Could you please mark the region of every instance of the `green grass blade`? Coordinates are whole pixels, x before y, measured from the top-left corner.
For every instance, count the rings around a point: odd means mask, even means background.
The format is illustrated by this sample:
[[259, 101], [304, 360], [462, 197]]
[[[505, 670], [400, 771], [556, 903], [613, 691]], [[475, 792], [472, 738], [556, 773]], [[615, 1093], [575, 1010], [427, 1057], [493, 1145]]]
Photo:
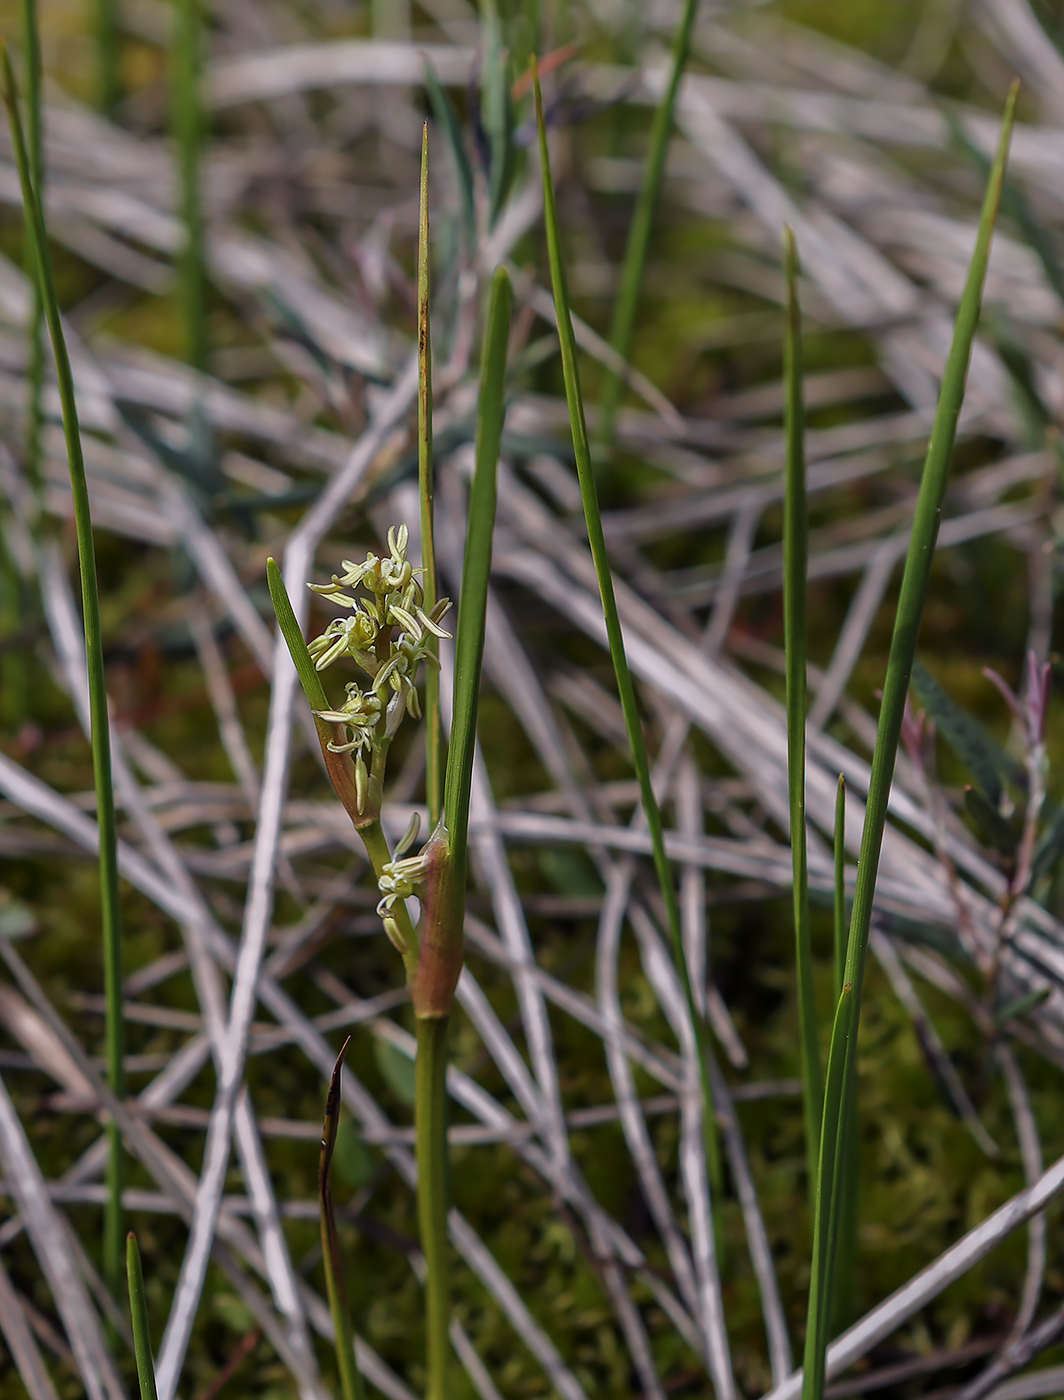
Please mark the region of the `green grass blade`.
[[516, 167], [514, 140], [514, 120], [510, 55], [504, 43], [501, 18], [496, 0], [481, 0], [481, 26], [483, 50], [482, 125], [487, 138], [488, 152], [488, 184], [489, 226], [494, 224], [510, 191]]
[[[843, 1148], [844, 1153], [851, 1154], [842, 1163], [843, 1196], [840, 1205], [838, 1240], [836, 1255], [833, 1318], [832, 1332], [837, 1333], [845, 1327], [851, 1315], [856, 1284], [856, 1250], [857, 1244], [859, 1165], [857, 1161], [858, 1143], [857, 1104], [852, 1103]], [[837, 788], [834, 830], [834, 858], [833, 943], [836, 999], [841, 997], [844, 981], [847, 936], [845, 877], [845, 778], [840, 773]]]
[[130, 1309], [133, 1329], [135, 1357], [141, 1400], [157, 1400], [156, 1382], [147, 1313], [144, 1284], [139, 1248], [135, 1234], [129, 1231], [126, 1243], [126, 1264]]
[[185, 352], [189, 363], [197, 370], [205, 373], [208, 361], [207, 292], [201, 188], [201, 166], [207, 126], [202, 97], [202, 69], [203, 23], [202, 0], [179, 0], [171, 59], [171, 127], [177, 162], [181, 219], [186, 236], [177, 261], [179, 305], [184, 328]]
[[842, 1172], [855, 1166], [844, 1151], [855, 1095], [856, 1047], [864, 969], [885, 820], [910, 675], [913, 664], [972, 345], [979, 317], [991, 239], [1000, 200], [1018, 90], [1014, 83], [1007, 100], [1000, 139], [985, 196], [977, 238], [955, 324], [921, 482], [892, 637], [873, 759], [849, 930], [843, 988], [829, 1052], [820, 1157], [803, 1382], [803, 1400], [821, 1400], [839, 1210], [844, 1191]]
[[[655, 111], [642, 183], [631, 223], [610, 334], [610, 346], [626, 361], [630, 347], [656, 207], [659, 200], [678, 92], [689, 53], [691, 38], [699, 0], [685, 0], [685, 6], [674, 36], [669, 83]], [[601, 448], [604, 453], [612, 447], [623, 388], [623, 373], [619, 367], [607, 370], [602, 400]]]
[[[36, 505], [39, 511], [42, 488], [42, 454], [44, 359], [44, 310], [39, 276], [36, 267], [32, 239], [27, 239], [25, 264], [30, 283], [32, 300], [28, 330], [29, 348], [25, 467]], [[32, 184], [43, 204], [44, 178], [41, 87], [42, 67], [37, 6], [37, 0], [22, 0], [22, 34], [23, 38], [27, 149]]]
[[798, 290], [798, 257], [793, 231], [786, 228], [783, 238], [787, 301], [784, 359], [785, 405], [784, 596], [789, 805], [792, 859], [796, 974], [799, 1017], [799, 1040], [809, 1194], [811, 1201], [815, 1192], [823, 1097], [812, 959], [808, 887], [806, 810], [807, 584], [808, 537], [801, 317]]
[[461, 203], [461, 223], [466, 253], [471, 255], [476, 246], [476, 231], [474, 177], [456, 113], [446, 91], [440, 84], [433, 65], [426, 58], [425, 67], [425, 82], [437, 124], [445, 136], [454, 161]]
[[334, 1339], [343, 1400], [363, 1400], [364, 1390], [355, 1355], [353, 1330], [347, 1302], [343, 1271], [330, 1184], [330, 1169], [338, 1132], [341, 1101], [341, 1070], [350, 1041], [350, 1035], [344, 1042], [335, 1063], [326, 1100], [319, 1167], [319, 1194], [321, 1237], [328, 1298], [335, 1334]]
[[464, 888], [469, 803], [475, 744], [496, 499], [497, 468], [505, 411], [504, 392], [512, 300], [510, 281], [505, 269], [499, 267], [492, 278], [482, 351], [475, 468], [471, 490], [461, 590], [455, 634], [455, 666], [452, 728], [446, 766], [444, 813], [456, 885]]
[[273, 557], [266, 560], [267, 582], [278, 625], [290, 653], [306, 698], [313, 711], [328, 709], [329, 703], [320, 674], [317, 670], [292, 608], [280, 569]]
[[419, 1227], [421, 1245], [426, 1265], [426, 1311], [427, 1367], [426, 1400], [450, 1400], [449, 1375], [451, 1367], [450, 1321], [451, 1317], [451, 1275], [447, 1220], [449, 1193], [446, 1077], [448, 1016], [417, 1019], [417, 1055], [415, 1065], [415, 1107]]
[[[420, 189], [419, 230], [417, 274], [419, 387], [418, 406], [418, 469], [421, 549], [423, 572], [421, 577], [426, 611], [430, 613], [438, 598], [434, 534], [433, 492], [432, 365], [430, 311], [429, 185], [428, 122], [423, 125]], [[439, 674], [434, 667], [426, 665], [425, 669], [425, 702], [423, 708], [426, 749], [426, 797], [430, 830], [434, 829], [442, 814], [443, 792], [443, 748], [439, 685]]]
[[[71, 484], [79, 563], [88, 677], [91, 740], [99, 838], [99, 867], [104, 974], [107, 1083], [118, 1098], [125, 1098], [122, 945], [117, 859], [117, 840], [96, 564], [90, 508], [73, 378], [60, 314], [39, 193], [34, 183], [19, 109], [17, 88], [6, 44], [0, 49], [6, 101], [20, 180], [26, 226], [34, 251], [45, 317], [53, 347]], [[123, 1262], [122, 1179], [122, 1147], [117, 1125], [110, 1121], [103, 1248], [104, 1277], [113, 1297], [119, 1295]]]
[[838, 778], [834, 827], [834, 863], [833, 940], [836, 999], [841, 994], [844, 978], [847, 934], [845, 884], [845, 812], [846, 788], [844, 776], [840, 774]]
[[118, 0], [95, 0], [94, 14], [97, 104], [101, 112], [109, 118], [113, 115], [121, 97], [121, 87], [119, 69], [120, 37]]
[[702, 1081], [705, 1146], [711, 1184], [718, 1195], [721, 1184], [721, 1168], [708, 1065], [708, 1032], [697, 1009], [683, 945], [680, 917], [672, 871], [665, 848], [663, 826], [651, 779], [650, 766], [642, 731], [636, 697], [626, 655], [606, 547], [592, 465], [576, 357], [576, 346], [559, 235], [557, 212], [538, 74], [533, 60], [533, 81], [544, 193], [544, 211], [550, 267], [571, 431], [588, 536], [599, 586], [610, 651], [636, 775], [652, 844], [654, 865], [663, 898], [670, 941], [696, 1039]]

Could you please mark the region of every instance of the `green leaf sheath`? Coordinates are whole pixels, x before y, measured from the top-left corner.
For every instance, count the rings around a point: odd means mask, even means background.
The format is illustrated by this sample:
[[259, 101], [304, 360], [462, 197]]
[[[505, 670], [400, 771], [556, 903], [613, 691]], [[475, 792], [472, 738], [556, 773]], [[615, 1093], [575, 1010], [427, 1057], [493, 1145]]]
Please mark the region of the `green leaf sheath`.
[[448, 1016], [417, 1019], [416, 1098], [415, 1107], [419, 1226], [422, 1250], [426, 1265], [427, 1400], [450, 1400], [449, 1379], [450, 1363], [451, 1275], [447, 1223], [449, 1187], [446, 1080]]
[[[625, 361], [630, 349], [655, 212], [660, 196], [668, 147], [680, 85], [689, 54], [691, 38], [699, 0], [685, 0], [685, 6], [674, 36], [669, 82], [654, 115], [643, 178], [632, 219], [610, 333], [610, 346]], [[602, 401], [601, 445], [604, 453], [612, 446], [624, 382], [620, 367], [607, 370]]]
[[157, 1400], [156, 1380], [150, 1338], [143, 1276], [139, 1249], [135, 1233], [129, 1232], [126, 1242], [126, 1267], [136, 1366], [141, 1400]]
[[349, 1036], [342, 1046], [334, 1066], [326, 1101], [319, 1165], [319, 1196], [322, 1249], [328, 1299], [334, 1328], [334, 1341], [341, 1386], [342, 1400], [363, 1400], [364, 1390], [355, 1355], [353, 1328], [348, 1306], [331, 1192], [330, 1169], [338, 1132], [341, 1103], [341, 1077], [343, 1062], [351, 1040]]
[[789, 806], [792, 861], [792, 885], [800, 1050], [809, 1196], [814, 1195], [822, 1113], [822, 1085], [812, 961], [807, 864], [806, 796], [807, 595], [808, 520], [807, 516], [802, 344], [798, 284], [798, 256], [793, 232], [788, 227], [782, 235], [787, 296], [784, 348], [785, 420], [784, 542], [784, 599]]
[[1006, 103], [1002, 131], [985, 197], [975, 247], [956, 320], [920, 486], [888, 660], [851, 913], [843, 989], [833, 1031], [826, 1079], [803, 1380], [803, 1400], [822, 1400], [825, 1375], [824, 1365], [843, 1169], [854, 1165], [842, 1148], [846, 1140], [855, 1091], [856, 1047], [865, 960], [888, 800], [908, 690], [973, 341], [979, 317], [991, 238], [1000, 199], [1018, 91], [1014, 84]]
[[[17, 88], [6, 44], [2, 50], [4, 89], [20, 181], [26, 227], [33, 247], [45, 317], [53, 348], [71, 485], [78, 552], [88, 677], [90, 729], [97, 811], [105, 1002], [105, 1026], [107, 1077], [109, 1085], [118, 1098], [125, 1098], [125, 1041], [122, 1014], [122, 940], [117, 861], [117, 839], [96, 563], [89, 500], [73, 379], [58, 303], [39, 192], [35, 185], [19, 110]], [[121, 1138], [113, 1121], [107, 1127], [109, 1142], [103, 1249], [104, 1277], [114, 1297], [119, 1294], [123, 1255]]]
[[654, 864], [663, 899], [672, 951], [693, 1026], [699, 1060], [703, 1098], [703, 1129], [711, 1185], [719, 1192], [721, 1169], [708, 1064], [708, 1034], [696, 1004], [685, 953], [678, 905], [670, 862], [666, 853], [660, 810], [652, 787], [650, 765], [643, 736], [635, 692], [627, 661], [606, 546], [592, 465], [576, 357], [576, 346], [560, 243], [557, 212], [538, 74], [533, 61], [533, 80], [544, 195], [544, 217], [569, 418], [587, 531], [599, 588], [610, 653], [652, 847]]
[[[430, 613], [437, 601], [437, 574], [434, 543], [432, 409], [432, 366], [430, 312], [429, 183], [428, 122], [423, 125], [421, 170], [417, 278], [419, 383], [418, 406], [418, 469], [421, 549], [423, 572], [421, 577], [425, 610]], [[427, 664], [424, 669], [425, 681], [425, 701], [423, 709], [426, 749], [426, 798], [430, 829], [434, 829], [442, 814], [443, 788], [443, 749], [438, 670]]]

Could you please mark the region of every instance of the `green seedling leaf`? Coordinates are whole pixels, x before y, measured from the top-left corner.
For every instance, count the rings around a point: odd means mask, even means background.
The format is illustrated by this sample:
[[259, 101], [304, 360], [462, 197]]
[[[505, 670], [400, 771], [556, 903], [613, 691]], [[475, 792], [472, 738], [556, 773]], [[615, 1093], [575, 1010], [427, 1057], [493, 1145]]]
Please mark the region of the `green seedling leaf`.
[[134, 1340], [135, 1357], [141, 1400], [157, 1400], [156, 1382], [147, 1313], [144, 1283], [139, 1249], [135, 1233], [127, 1234], [126, 1253], [127, 1281]]
[[990, 803], [979, 789], [967, 785], [964, 790], [965, 811], [971, 819], [984, 843], [1010, 861], [1015, 858], [1021, 835], [1006, 818]]
[[976, 721], [952, 699], [921, 662], [914, 659], [910, 684], [920, 703], [934, 722], [939, 732], [954, 753], [967, 768], [987, 799], [996, 807], [1002, 797], [1002, 780], [1011, 778], [1009, 761]]
[[[126, 1096], [124, 1027], [122, 1009], [122, 938], [117, 859], [117, 832], [111, 766], [110, 740], [95, 552], [90, 507], [74, 385], [56, 289], [39, 189], [35, 183], [19, 109], [17, 88], [6, 44], [0, 43], [4, 91], [20, 183], [25, 224], [32, 247], [45, 318], [53, 348], [71, 485], [78, 553], [89, 694], [90, 730], [99, 839], [99, 867], [104, 975], [106, 1061], [108, 1085], [120, 1100]], [[107, 1128], [109, 1142], [103, 1252], [104, 1278], [113, 1296], [119, 1296], [123, 1263], [122, 1148], [117, 1126], [112, 1119]]]
[[846, 1190], [845, 1176], [856, 1166], [844, 1148], [855, 1108], [856, 1051], [864, 973], [877, 877], [891, 786], [917, 644], [974, 336], [978, 324], [992, 234], [1000, 201], [1018, 88], [1014, 83], [1005, 106], [1001, 134], [982, 209], [977, 237], [946, 363], [920, 487], [897, 608], [872, 763], [847, 946], [844, 987], [829, 1050], [819, 1164], [803, 1375], [802, 1400], [822, 1400], [841, 1204]]
[[1007, 1003], [996, 1012], [994, 1017], [995, 1023], [999, 1028], [1003, 1028], [1008, 1022], [1024, 1015], [1046, 1002], [1052, 994], [1052, 987], [1044, 987], [1032, 993], [1027, 994]]
[[376, 1040], [374, 1044], [375, 1059], [382, 1076], [391, 1091], [401, 1102], [409, 1107], [415, 1107], [416, 1098], [415, 1062], [395, 1046], [386, 1041]]
[[476, 247], [475, 205], [473, 172], [457, 116], [446, 92], [440, 84], [432, 64], [426, 58], [425, 67], [425, 82], [437, 125], [445, 137], [455, 168], [460, 199], [464, 242], [468, 254]]
[[342, 1046], [334, 1066], [326, 1101], [319, 1166], [319, 1197], [322, 1245], [328, 1297], [335, 1335], [335, 1346], [343, 1400], [363, 1400], [364, 1390], [355, 1355], [353, 1330], [347, 1300], [330, 1183], [330, 1168], [337, 1141], [341, 1104], [341, 1076], [343, 1063], [350, 1041], [349, 1036]]

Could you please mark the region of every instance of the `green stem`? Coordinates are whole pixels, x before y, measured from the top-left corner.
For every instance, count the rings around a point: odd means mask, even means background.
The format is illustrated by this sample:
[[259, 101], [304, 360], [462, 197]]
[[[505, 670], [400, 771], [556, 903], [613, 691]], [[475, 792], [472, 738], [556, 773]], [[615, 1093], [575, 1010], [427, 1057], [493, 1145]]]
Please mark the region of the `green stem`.
[[808, 530], [804, 438], [803, 370], [797, 251], [792, 230], [784, 229], [784, 260], [788, 295], [784, 347], [785, 410], [784, 597], [789, 806], [793, 880], [792, 887], [800, 1050], [809, 1200], [814, 1200], [823, 1100], [811, 942], [807, 861], [806, 798], [807, 583]]
[[418, 1173], [418, 1209], [421, 1244], [426, 1266], [427, 1400], [449, 1400], [451, 1285], [447, 1223], [449, 1188], [448, 1173], [446, 1078], [448, 1017], [417, 1018], [417, 1050], [415, 1086], [416, 1149]]
[[[25, 221], [32, 241], [46, 319], [53, 347], [71, 482], [79, 564], [88, 676], [90, 727], [99, 838], [99, 867], [104, 974], [107, 1081], [116, 1098], [125, 1098], [122, 941], [117, 860], [117, 834], [111, 768], [109, 729], [97, 577], [91, 516], [73, 378], [60, 315], [39, 192], [34, 183], [18, 103], [16, 84], [6, 44], [2, 49], [4, 88], [21, 186]], [[123, 1171], [121, 1141], [116, 1125], [110, 1125], [103, 1249], [104, 1278], [114, 1297], [119, 1295], [124, 1257], [121, 1194]]]
[[203, 28], [202, 0], [179, 0], [172, 58], [171, 126], [176, 148], [179, 183], [180, 213], [186, 238], [178, 258], [178, 292], [188, 362], [200, 372], [206, 372], [209, 352], [207, 321], [207, 290], [204, 257], [204, 232], [201, 193], [201, 166], [206, 124], [201, 92]]
[[803, 1378], [803, 1400], [822, 1400], [825, 1380], [825, 1359], [840, 1211], [845, 1189], [845, 1173], [856, 1165], [845, 1149], [855, 1106], [856, 1058], [864, 969], [883, 834], [904, 709], [927, 589], [972, 345], [979, 317], [991, 239], [1001, 193], [1018, 89], [1014, 83], [1007, 100], [1000, 139], [984, 201], [977, 238], [947, 360], [919, 492], [898, 603], [885, 680], [855, 884], [843, 984], [833, 1030], [826, 1077]]
[[[627, 360], [632, 337], [655, 211], [659, 200], [678, 92], [689, 53], [691, 37], [699, 0], [687, 0], [674, 36], [670, 80], [661, 101], [655, 110], [643, 180], [632, 219], [610, 333], [610, 346], [623, 360]], [[608, 368], [602, 399], [601, 450], [604, 455], [612, 447], [624, 381], [622, 369]]]
[[[438, 598], [434, 536], [432, 426], [432, 367], [430, 313], [430, 283], [428, 149], [428, 121], [423, 125], [417, 277], [419, 380], [418, 415], [418, 466], [421, 549], [423, 572], [421, 578], [425, 610], [430, 613]], [[434, 829], [442, 814], [444, 779], [442, 730], [440, 706], [439, 675], [434, 666], [426, 665], [424, 714], [426, 750], [426, 799], [430, 830]]]
[[709, 1069], [709, 1033], [695, 1001], [683, 942], [680, 917], [670, 862], [666, 852], [661, 814], [654, 791], [633, 682], [627, 661], [606, 546], [592, 465], [576, 356], [576, 347], [559, 236], [557, 212], [538, 75], [534, 58], [532, 68], [543, 182], [545, 223], [563, 370], [573, 444], [589, 542], [597, 578], [611, 656], [635, 770], [652, 845], [654, 864], [665, 908], [671, 946], [696, 1041], [703, 1100], [703, 1130], [708, 1171], [714, 1195], [721, 1193], [722, 1174]]

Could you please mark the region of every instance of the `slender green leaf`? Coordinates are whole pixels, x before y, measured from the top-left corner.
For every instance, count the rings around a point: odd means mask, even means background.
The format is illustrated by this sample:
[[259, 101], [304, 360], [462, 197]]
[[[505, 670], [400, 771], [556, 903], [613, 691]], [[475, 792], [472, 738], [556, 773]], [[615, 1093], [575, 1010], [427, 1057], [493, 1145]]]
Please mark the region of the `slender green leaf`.
[[847, 933], [845, 883], [845, 815], [846, 787], [844, 775], [840, 774], [838, 778], [834, 828], [834, 865], [833, 938], [836, 998], [841, 994], [844, 978]]
[[1057, 809], [1056, 813], [1036, 848], [1032, 864], [1032, 883], [1051, 873], [1064, 853], [1064, 804]]
[[426, 58], [425, 67], [425, 81], [436, 122], [446, 139], [455, 167], [461, 204], [463, 232], [467, 254], [476, 248], [476, 230], [474, 184], [473, 173], [457, 116], [444, 88], [440, 84], [433, 65]]
[[266, 562], [267, 582], [279, 628], [288, 647], [307, 701], [313, 711], [329, 709], [329, 703], [320, 675], [315, 666], [291, 605], [280, 569], [271, 556]]
[[136, 1237], [133, 1232], [128, 1232], [126, 1246], [126, 1263], [129, 1298], [134, 1340], [135, 1357], [141, 1400], [157, 1400], [156, 1382], [147, 1313], [144, 1284], [140, 1254]]
[[[32, 488], [36, 510], [40, 510], [42, 455], [44, 360], [44, 313], [40, 279], [36, 266], [33, 239], [27, 239], [25, 265], [31, 284], [32, 299], [28, 327], [29, 351], [28, 376], [28, 394], [25, 461], [27, 478]], [[22, 24], [26, 117], [26, 135], [31, 181], [43, 206], [44, 180], [41, 85], [42, 67], [37, 7], [37, 0], [22, 0]]]
[[[691, 38], [699, 0], [685, 0], [684, 8], [674, 36], [670, 79], [661, 100], [655, 110], [643, 178], [632, 219], [610, 333], [610, 346], [624, 361], [628, 358], [655, 212], [658, 205], [677, 99], [690, 48]], [[620, 367], [608, 370], [602, 400], [601, 448], [604, 453], [612, 446], [624, 380]]]
[[120, 43], [119, 0], [94, 0], [95, 59], [96, 63], [96, 97], [100, 112], [109, 117], [113, 115], [121, 97], [121, 87], [119, 71]]
[[662, 895], [672, 951], [694, 1031], [700, 1067], [703, 1102], [703, 1129], [708, 1170], [714, 1194], [719, 1194], [722, 1177], [710, 1077], [708, 1031], [696, 1003], [685, 952], [672, 869], [665, 848], [662, 818], [651, 780], [650, 766], [641, 726], [636, 695], [627, 660], [606, 547], [590, 451], [576, 356], [576, 345], [560, 243], [557, 212], [538, 74], [533, 58], [532, 70], [544, 196], [544, 217], [569, 418], [587, 531], [600, 593], [609, 647], [632, 756], [652, 845], [654, 865]]
[[1020, 833], [996, 807], [992, 806], [981, 790], [967, 785], [964, 790], [965, 811], [972, 820], [982, 840], [1000, 854], [1011, 860], [1015, 857], [1020, 841]]
[[348, 1307], [330, 1183], [330, 1169], [337, 1138], [341, 1103], [341, 1075], [343, 1063], [350, 1041], [350, 1035], [344, 1042], [335, 1063], [326, 1100], [319, 1166], [319, 1197], [322, 1246], [328, 1298], [334, 1329], [334, 1340], [343, 1400], [363, 1400], [364, 1388], [355, 1357], [353, 1328]]
[[[858, 1149], [858, 1126], [857, 1107], [853, 1104], [842, 1151], [850, 1156], [842, 1162], [843, 1198], [840, 1204], [839, 1234], [835, 1275], [833, 1314], [834, 1332], [839, 1332], [846, 1326], [852, 1313], [856, 1282], [856, 1260], [858, 1216], [859, 1165], [856, 1160]], [[843, 988], [847, 937], [845, 878], [845, 779], [841, 773], [838, 778], [834, 831], [834, 949], [836, 998], [841, 997]]]
[[956, 704], [919, 659], [915, 659], [912, 668], [911, 686], [916, 696], [953, 752], [966, 766], [985, 796], [996, 807], [1001, 800], [1003, 779], [1007, 781], [1018, 776], [1008, 758], [969, 714]]
[[[432, 367], [430, 309], [429, 186], [428, 122], [423, 125], [417, 275], [419, 383], [418, 412], [418, 467], [421, 551], [423, 570], [421, 578], [425, 610], [431, 613], [438, 599], [434, 535], [433, 480]], [[426, 664], [424, 716], [426, 748], [426, 797], [430, 829], [434, 829], [442, 814], [443, 788], [443, 749], [438, 670]]]
[[821, 1400], [840, 1204], [843, 1196], [841, 1172], [854, 1166], [844, 1149], [853, 1110], [856, 1078], [856, 1047], [864, 969], [888, 801], [908, 691], [972, 345], [978, 321], [993, 228], [999, 204], [1018, 91], [1014, 83], [1005, 108], [1001, 135], [983, 206], [974, 253], [958, 311], [924, 467], [895, 620], [872, 765], [850, 924], [843, 993], [833, 1032], [827, 1068], [803, 1377], [803, 1400]]
[[492, 278], [482, 351], [475, 466], [470, 498], [462, 581], [456, 629], [453, 716], [445, 779], [444, 809], [450, 855], [456, 887], [463, 891], [471, 783], [475, 746], [496, 498], [496, 478], [505, 412], [504, 393], [512, 298], [509, 276], [500, 266]]
[[784, 493], [784, 598], [789, 805], [793, 878], [792, 883], [800, 1050], [809, 1196], [814, 1199], [823, 1097], [812, 959], [807, 864], [806, 793], [807, 600], [808, 520], [807, 514], [801, 317], [798, 293], [798, 257], [793, 231], [785, 228], [783, 238], [787, 300], [784, 363], [786, 453]]
[[207, 292], [201, 188], [201, 168], [207, 125], [202, 93], [203, 0], [178, 0], [171, 63], [171, 128], [176, 150], [180, 195], [180, 212], [184, 230], [184, 243], [178, 258], [178, 298], [184, 326], [186, 358], [196, 370], [206, 371], [208, 359]]
[[514, 115], [511, 95], [512, 79], [509, 55], [504, 43], [501, 20], [496, 0], [481, 0], [481, 23], [484, 50], [481, 119], [488, 147], [488, 166], [489, 224], [494, 224], [510, 190], [516, 168], [514, 140]]
[[997, 1027], [1004, 1027], [1009, 1021], [1017, 1018], [1045, 1003], [1053, 993], [1053, 987], [1044, 987], [1008, 1002], [996, 1011], [994, 1019]]
[[[4, 89], [20, 181], [26, 227], [33, 246], [45, 317], [53, 348], [72, 492], [79, 563], [89, 691], [90, 730], [97, 812], [104, 977], [106, 1059], [108, 1084], [119, 1099], [125, 1097], [125, 1042], [122, 1009], [122, 940], [117, 861], [117, 839], [97, 576], [91, 516], [73, 377], [65, 340], [39, 193], [34, 183], [19, 109], [17, 88], [7, 47], [0, 49]], [[119, 1294], [123, 1260], [122, 1185], [122, 1147], [116, 1123], [108, 1123], [109, 1152], [106, 1173], [106, 1195], [103, 1252], [104, 1276], [113, 1297]]]

